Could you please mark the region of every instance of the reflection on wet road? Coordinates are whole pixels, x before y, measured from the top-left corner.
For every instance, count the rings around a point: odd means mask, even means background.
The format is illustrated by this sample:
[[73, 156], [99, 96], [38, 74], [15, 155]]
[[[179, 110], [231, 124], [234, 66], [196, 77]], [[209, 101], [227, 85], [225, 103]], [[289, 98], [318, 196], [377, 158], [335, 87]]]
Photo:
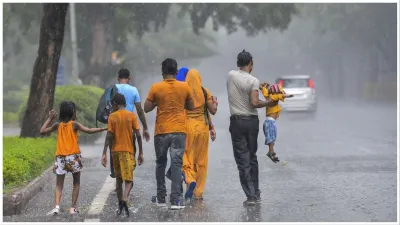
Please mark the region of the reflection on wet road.
[[[220, 109], [214, 120], [217, 131], [217, 141], [210, 144], [209, 174], [203, 201], [197, 201], [179, 212], [153, 206], [149, 199], [155, 192], [155, 160], [152, 142], [144, 144], [145, 164], [137, 168], [131, 200], [135, 213], [131, 213], [131, 218], [117, 218], [115, 214], [116, 206], [116, 196], [112, 191], [105, 201], [103, 211], [97, 215], [87, 215], [86, 211], [101, 188], [108, 174], [108, 170], [99, 165], [102, 145], [82, 146], [83, 156], [91, 159], [91, 163], [87, 163], [82, 176], [82, 184], [79, 203], [83, 211], [81, 215], [72, 217], [65, 213], [57, 217], [45, 216], [52, 207], [53, 201], [54, 182], [49, 185], [31, 201], [23, 214], [12, 217], [5, 217], [4, 221], [92, 221], [111, 222], [115, 221], [154, 222], [158, 221], [211, 222], [255, 222], [259, 221], [278, 222], [347, 222], [396, 221], [397, 215], [397, 170], [396, 107], [388, 105], [371, 106], [367, 105], [335, 102], [328, 103], [320, 102], [317, 118], [310, 118], [306, 115], [298, 114], [283, 114], [278, 121], [278, 139], [276, 145], [276, 151], [282, 162], [274, 164], [265, 156], [267, 149], [263, 144], [264, 138], [260, 131], [258, 156], [260, 171], [260, 183], [262, 203], [256, 207], [246, 208], [242, 205], [245, 197], [240, 185], [238, 172], [234, 161], [228, 128], [229, 122], [228, 110], [225, 97], [220, 97]], [[71, 177], [66, 182], [62, 205], [63, 209], [69, 208], [71, 192]], [[260, 109], [260, 130], [264, 112]]]

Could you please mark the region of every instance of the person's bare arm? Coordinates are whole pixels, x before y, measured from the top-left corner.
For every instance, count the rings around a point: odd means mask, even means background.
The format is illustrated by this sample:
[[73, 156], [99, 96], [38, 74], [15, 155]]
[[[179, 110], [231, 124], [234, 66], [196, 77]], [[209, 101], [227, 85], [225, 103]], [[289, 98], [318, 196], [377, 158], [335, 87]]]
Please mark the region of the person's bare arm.
[[212, 97], [212, 101], [207, 101], [207, 107], [209, 112], [213, 115], [215, 115], [217, 111], [218, 107], [218, 103], [215, 97]]
[[103, 154], [106, 154], [109, 147], [112, 147], [112, 143], [114, 139], [114, 136], [112, 132], [108, 131], [106, 137], [106, 139], [104, 145]]
[[47, 119], [43, 126], [42, 127], [40, 131], [40, 134], [43, 135], [53, 132], [58, 129], [59, 122], [58, 124], [58, 122], [53, 124], [52, 126], [48, 127], [47, 127], [52, 120], [49, 119], [51, 118]]
[[186, 99], [185, 105], [185, 109], [188, 109], [186, 110], [192, 111], [194, 108], [194, 102], [192, 98], [187, 100]]
[[142, 164], [144, 160], [143, 155], [142, 139], [142, 138], [139, 130], [135, 130], [136, 138], [136, 139], [138, 143], [139, 153], [138, 157], [138, 161], [139, 165], [143, 165]]
[[48, 118], [43, 125], [40, 130], [40, 134], [43, 135], [50, 133], [56, 130], [57, 130], [59, 123], [56, 123], [49, 127], [48, 127], [51, 122], [56, 118], [57, 114], [55, 110], [51, 110], [49, 113], [49, 117]]
[[137, 111], [137, 113], [141, 122], [143, 126], [144, 131], [145, 130], [148, 130], [147, 124], [145, 116], [145, 114], [142, 107], [140, 102], [136, 102], [138, 103], [135, 103], [135, 107]]
[[102, 157], [101, 162], [104, 167], [106, 167], [107, 163], [107, 151], [110, 146], [110, 150], [112, 147], [112, 143], [114, 139], [114, 136], [112, 132], [108, 131], [106, 137], [106, 139], [104, 145]]
[[253, 90], [251, 93], [251, 104], [253, 107], [254, 108], [260, 108], [274, 106], [279, 103], [276, 102], [271, 100], [272, 99], [268, 99], [265, 101], [263, 101], [259, 99], [259, 95], [258, 90]]
[[135, 105], [139, 118], [143, 126], [143, 137], [146, 139], [147, 143], [150, 139], [150, 135], [148, 131], [148, 128], [145, 116], [145, 114], [142, 107], [140, 102], [136, 102]]
[[144, 112], [147, 113], [153, 111], [156, 106], [156, 104], [148, 100], [146, 100], [144, 106]]
[[80, 122], [74, 121], [73, 124], [75, 130], [77, 130], [81, 131], [85, 133], [91, 134], [100, 132], [105, 131], [108, 129], [106, 128], [88, 128], [79, 123]]

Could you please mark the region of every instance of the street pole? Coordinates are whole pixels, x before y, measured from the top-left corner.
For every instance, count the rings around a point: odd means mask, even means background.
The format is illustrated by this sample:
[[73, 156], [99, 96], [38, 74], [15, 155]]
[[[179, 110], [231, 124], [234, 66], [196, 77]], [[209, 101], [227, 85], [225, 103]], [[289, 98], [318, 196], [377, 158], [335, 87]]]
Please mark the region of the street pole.
[[82, 84], [81, 80], [80, 80], [78, 75], [79, 73], [79, 65], [77, 51], [77, 37], [76, 26], [75, 9], [75, 5], [74, 3], [70, 3], [70, 24], [72, 51], [72, 76], [75, 84], [76, 81], [78, 84]]

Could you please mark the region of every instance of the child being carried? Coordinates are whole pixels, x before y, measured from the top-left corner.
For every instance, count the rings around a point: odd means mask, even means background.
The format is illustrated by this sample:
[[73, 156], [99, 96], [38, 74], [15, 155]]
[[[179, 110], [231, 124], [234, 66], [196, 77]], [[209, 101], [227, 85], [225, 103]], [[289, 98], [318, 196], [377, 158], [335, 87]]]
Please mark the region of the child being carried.
[[275, 141], [277, 137], [277, 128], [276, 121], [280, 115], [281, 109], [280, 105], [278, 104], [279, 100], [283, 102], [285, 98], [293, 97], [293, 95], [287, 95], [281, 87], [276, 84], [270, 85], [267, 83], [263, 83], [260, 85], [260, 89], [263, 95], [266, 99], [270, 99], [276, 102], [276, 106], [266, 107], [266, 119], [263, 125], [263, 129], [265, 136], [265, 145], [269, 145], [269, 151], [267, 155], [274, 163], [279, 162], [279, 160], [275, 153], [274, 148]]

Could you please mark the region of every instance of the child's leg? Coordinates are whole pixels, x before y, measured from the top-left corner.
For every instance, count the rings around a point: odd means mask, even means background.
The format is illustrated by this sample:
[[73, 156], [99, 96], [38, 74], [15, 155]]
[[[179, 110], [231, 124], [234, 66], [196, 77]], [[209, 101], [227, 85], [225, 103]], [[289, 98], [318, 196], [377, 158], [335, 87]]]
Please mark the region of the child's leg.
[[133, 182], [131, 181], [125, 181], [125, 188], [124, 192], [123, 201], [128, 202], [129, 199], [129, 195], [131, 190], [133, 186]]
[[263, 126], [263, 130], [265, 135], [265, 145], [268, 145], [269, 147], [269, 152], [272, 153], [273, 151], [274, 143], [276, 139], [277, 133], [276, 125], [274, 120], [266, 119]]
[[64, 184], [65, 175], [67, 172], [65, 166], [65, 161], [66, 163], [65, 157], [59, 156], [57, 156], [56, 159], [56, 165], [54, 169], [53, 167], [53, 170], [56, 174], [56, 182], [55, 199], [55, 203], [56, 207], [60, 205], [61, 198], [62, 196], [62, 192]]
[[81, 173], [79, 172], [77, 172], [72, 174], [73, 178], [73, 188], [72, 199], [72, 203], [71, 208], [76, 208], [76, 205], [79, 194], [80, 184], [80, 179]]
[[116, 180], [116, 190], [117, 194], [118, 202], [121, 202], [123, 200], [122, 185], [123, 182], [121, 177], [117, 177]]
[[56, 180], [56, 184], [55, 199], [55, 205], [58, 206], [60, 205], [61, 198], [62, 196], [62, 192], [64, 184], [65, 174], [59, 175], [57, 174]]
[[273, 154], [274, 152], [274, 142], [268, 144], [269, 148], [269, 153]]

